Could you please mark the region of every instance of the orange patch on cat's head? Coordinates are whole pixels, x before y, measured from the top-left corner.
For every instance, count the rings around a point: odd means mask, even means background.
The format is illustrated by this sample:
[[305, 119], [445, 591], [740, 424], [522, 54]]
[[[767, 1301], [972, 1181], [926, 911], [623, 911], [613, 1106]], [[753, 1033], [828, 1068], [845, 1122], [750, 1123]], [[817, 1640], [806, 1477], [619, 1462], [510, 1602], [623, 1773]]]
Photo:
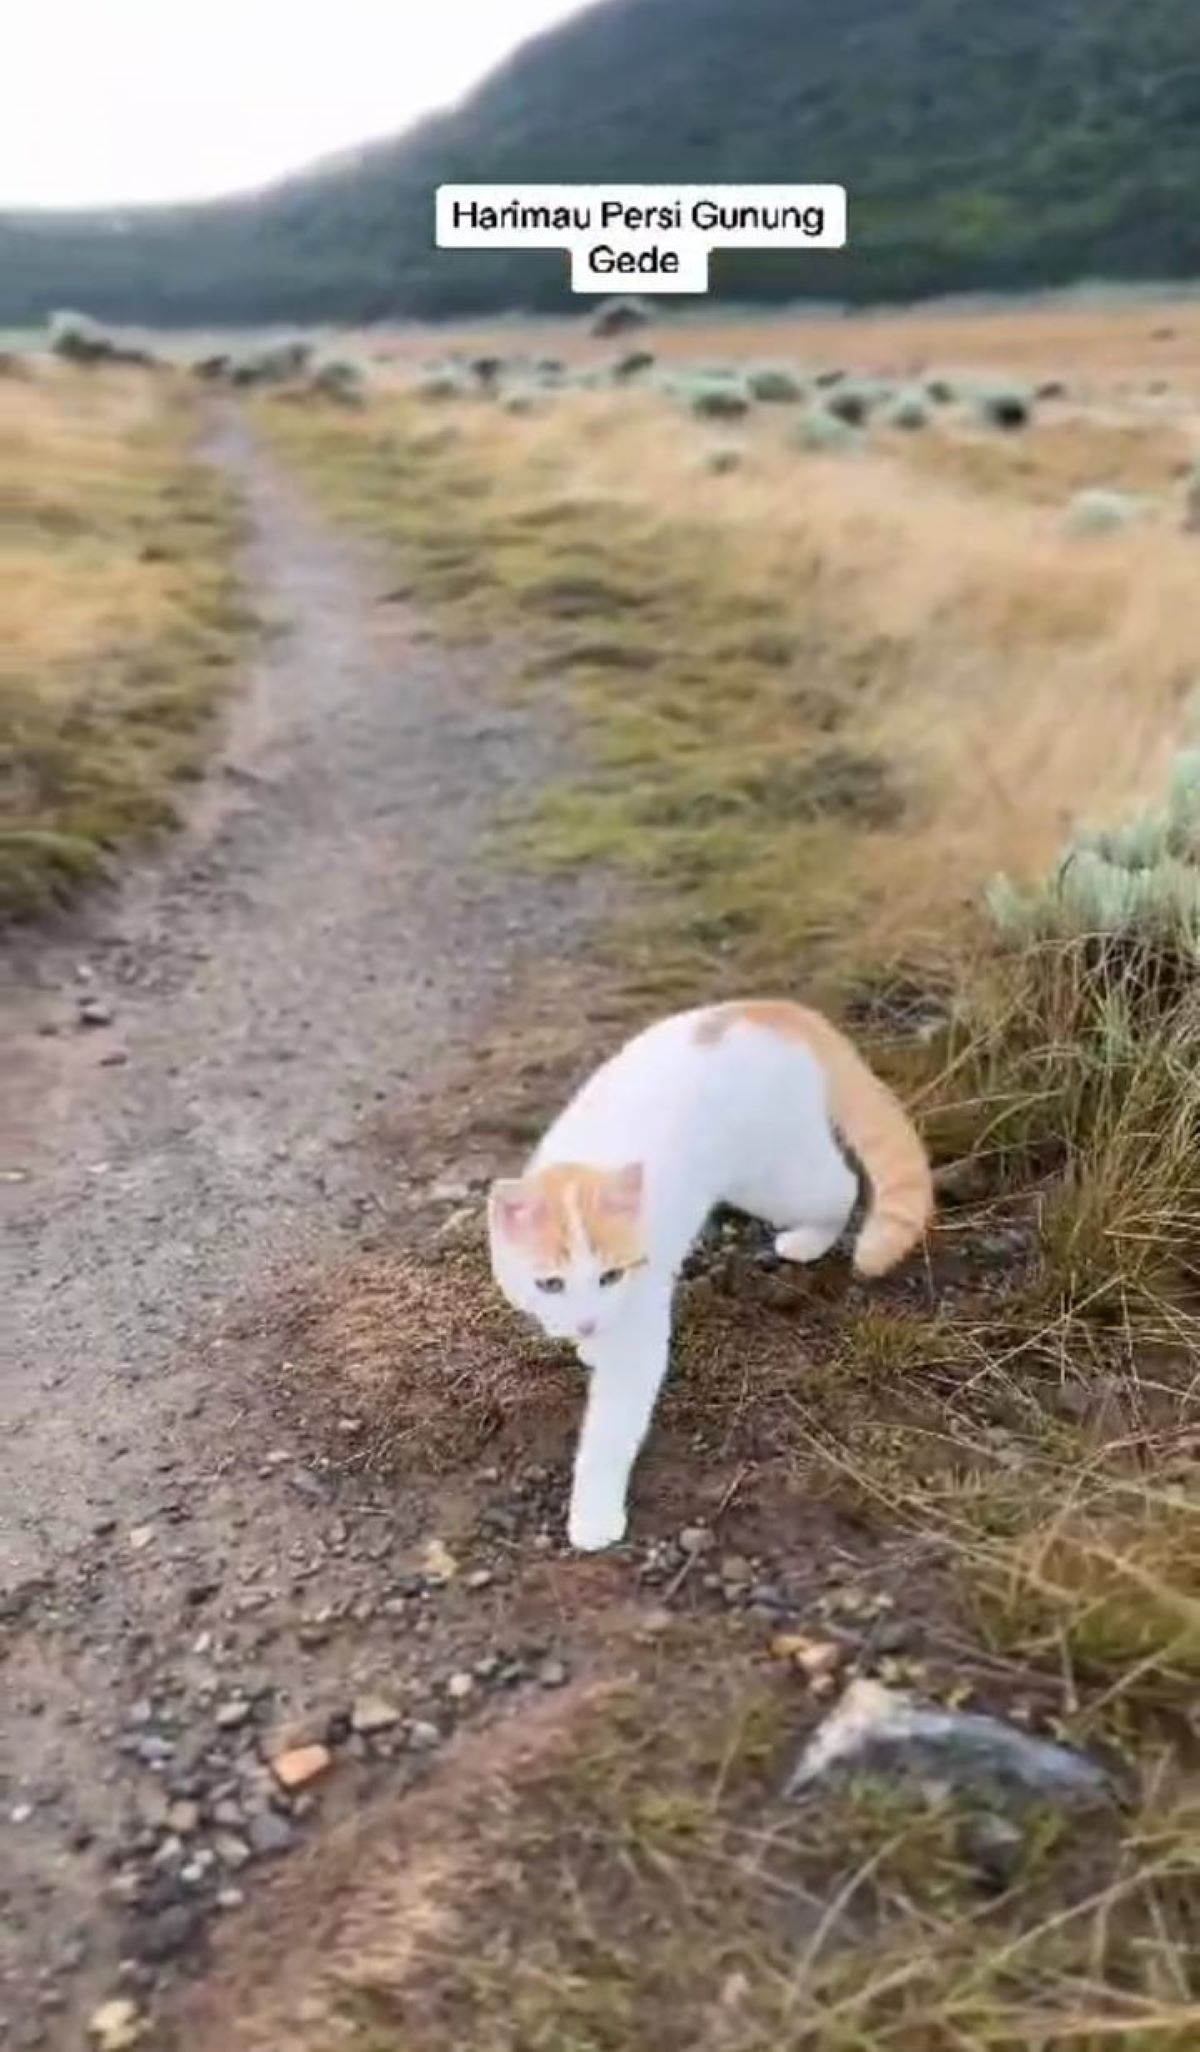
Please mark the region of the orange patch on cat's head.
[[638, 1163], [611, 1170], [579, 1164], [556, 1164], [517, 1179], [496, 1182], [491, 1190], [490, 1213], [493, 1229], [522, 1250], [537, 1267], [553, 1274], [565, 1270], [583, 1247], [604, 1267], [631, 1267], [644, 1258], [640, 1218], [644, 1171]]

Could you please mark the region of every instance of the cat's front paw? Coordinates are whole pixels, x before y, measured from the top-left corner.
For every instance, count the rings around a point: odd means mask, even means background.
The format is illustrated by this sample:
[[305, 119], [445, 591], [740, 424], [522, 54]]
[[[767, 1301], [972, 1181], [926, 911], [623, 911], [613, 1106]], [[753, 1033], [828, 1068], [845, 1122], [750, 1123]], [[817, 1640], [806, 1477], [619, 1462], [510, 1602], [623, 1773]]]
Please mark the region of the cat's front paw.
[[568, 1536], [571, 1546], [576, 1550], [586, 1552], [599, 1551], [618, 1544], [625, 1537], [626, 1519], [622, 1508], [609, 1506], [572, 1506], [568, 1521]]

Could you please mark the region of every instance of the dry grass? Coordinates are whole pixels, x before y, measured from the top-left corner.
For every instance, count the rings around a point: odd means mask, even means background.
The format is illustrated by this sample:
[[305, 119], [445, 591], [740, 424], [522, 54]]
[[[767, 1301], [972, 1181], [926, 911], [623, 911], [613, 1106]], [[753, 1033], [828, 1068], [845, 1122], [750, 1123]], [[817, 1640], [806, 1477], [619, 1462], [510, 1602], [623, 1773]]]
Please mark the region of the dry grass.
[[[312, 2044], [404, 2052], [616, 2052], [634, 2042], [718, 2052], [1012, 2052], [1027, 2046], [1179, 2052], [1196, 2040], [1194, 1699], [1200, 1665], [1200, 1521], [1192, 1490], [1197, 1439], [1198, 1025], [1193, 992], [1083, 945], [1000, 956], [979, 908], [990, 875], [1040, 876], [1081, 818], [1113, 819], [1156, 791], [1196, 712], [1195, 544], [1169, 518], [1084, 548], [1061, 535], [1058, 498], [1083, 480], [1165, 489], [1193, 426], [1181, 403], [1163, 424], [1110, 414], [1169, 314], [1141, 309], [1091, 330], [1065, 313], [983, 326], [855, 322], [834, 331], [873, 370], [893, 351], [1030, 371], [1061, 351], [1103, 387], [1105, 410], [1001, 445], [943, 421], [936, 439], [880, 435], [860, 460], [801, 454], [786, 444], [787, 409], [767, 410], [745, 433], [743, 467], [717, 479], [703, 464], [715, 435], [649, 395], [574, 395], [528, 416], [386, 396], [360, 419], [280, 411], [272, 428], [335, 509], [392, 545], [450, 634], [498, 632], [529, 653], [521, 688], [565, 697], [578, 718], [584, 766], [519, 832], [531, 858], [615, 865], [635, 886], [610, 944], [604, 1032], [577, 1009], [565, 1043], [583, 1067], [628, 1007], [750, 983], [813, 990], [892, 1024], [880, 1056], [912, 1093], [939, 1157], [967, 1163], [966, 1194], [948, 1201], [926, 1267], [867, 1293], [831, 1265], [806, 1277], [765, 1275], [747, 1250], [718, 1243], [681, 1294], [678, 1358], [639, 1495], [639, 1529], [671, 1530], [705, 1489], [722, 1510], [721, 1544], [803, 1565], [813, 1619], [838, 1618], [832, 1568], [849, 1535], [927, 1634], [927, 1656], [876, 1670], [938, 1692], [964, 1691], [1108, 1750], [1125, 1774], [1125, 1810], [1076, 1831], [1034, 1822], [1013, 1874], [982, 1887], [955, 1808], [873, 1790], [799, 1816], [778, 1803], [780, 1696], [728, 1624], [668, 1638], [622, 1714], [581, 1724], [574, 1767], [555, 1762], [471, 1820], [432, 1942], [390, 1977], [386, 1912], [373, 1927], [370, 1971], [348, 1956]], [[470, 1286], [478, 1251], [347, 1288], [291, 1346], [307, 1388], [346, 1354], [380, 1426], [371, 1456], [405, 1468], [417, 1452], [397, 1419], [420, 1418], [422, 1447], [454, 1460], [518, 1443], [536, 1409], [560, 1463], [574, 1425], [551, 1362], [515, 1351]], [[427, 1340], [399, 1385], [386, 1368], [393, 1288], [424, 1305]], [[904, 1035], [900, 986], [944, 1005], [937, 1032]], [[748, 340], [756, 355], [802, 353], [800, 330]], [[565, 1072], [539, 1018], [543, 1095]], [[705, 359], [735, 352], [731, 330], [702, 337]], [[819, 1706], [783, 1703], [790, 1732]]]
[[171, 818], [175, 780], [198, 769], [208, 721], [238, 647], [241, 627], [232, 580], [233, 514], [216, 481], [194, 458], [195, 420], [174, 382], [133, 373], [70, 373], [45, 370], [35, 377], [0, 383], [0, 454], [9, 511], [2, 553], [0, 710], [6, 735], [0, 788], [0, 912], [27, 913], [66, 893], [101, 864], [110, 848]]
[[[1081, 550], [1042, 506], [954, 488], [889, 444], [863, 463], [794, 452], [774, 408], [750, 439], [747, 468], [720, 480], [703, 476], [699, 460], [710, 437], [653, 398], [583, 395], [530, 420], [480, 407], [446, 423], [397, 398], [352, 427], [293, 418], [282, 431], [334, 493], [345, 487], [359, 514], [419, 556], [428, 588], [452, 602], [460, 620], [518, 626], [543, 640], [541, 670], [568, 691], [588, 725], [595, 761], [585, 781], [553, 802], [540, 834], [541, 853], [565, 861], [613, 859], [669, 888], [675, 932], [740, 947], [745, 972], [768, 980], [820, 942], [837, 956], [852, 926], [852, 953], [875, 970], [957, 959], [983, 883], [1000, 867], [1021, 878], [1041, 873], [1080, 816], [1114, 817], [1158, 783], [1195, 707], [1194, 544], [1164, 527]], [[1086, 706], [1086, 719], [1063, 721], [1064, 704]]]

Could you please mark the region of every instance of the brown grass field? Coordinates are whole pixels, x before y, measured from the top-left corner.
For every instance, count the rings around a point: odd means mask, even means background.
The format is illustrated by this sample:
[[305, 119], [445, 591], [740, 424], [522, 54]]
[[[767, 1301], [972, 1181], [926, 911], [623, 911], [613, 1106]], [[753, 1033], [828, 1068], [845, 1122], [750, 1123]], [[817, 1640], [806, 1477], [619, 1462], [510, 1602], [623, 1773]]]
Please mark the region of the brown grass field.
[[0, 554], [0, 720], [4, 754], [0, 796], [0, 915], [27, 914], [69, 894], [120, 846], [171, 819], [177, 780], [200, 770], [209, 715], [229, 677], [241, 626], [232, 579], [233, 514], [213, 474], [194, 459], [198, 417], [176, 381], [127, 372], [73, 372], [43, 364], [28, 376], [0, 376], [0, 458], [7, 508]]
[[[790, 1551], [838, 1587], [836, 1532], [857, 1534], [879, 1604], [921, 1612], [921, 1652], [866, 1655], [866, 1671], [1076, 1738], [1118, 1764], [1119, 1801], [1097, 1817], [1025, 1816], [1006, 1873], [981, 1880], [970, 1817], [953, 1795], [864, 1783], [799, 1812], [777, 1799], [799, 1699], [761, 1644], [703, 1610], [641, 1644], [595, 1596], [606, 1680], [527, 1733], [481, 1741], [454, 1778], [297, 1885], [296, 1917], [323, 1901], [318, 1964], [296, 1953], [257, 2005], [234, 1978], [246, 2046], [298, 2041], [316, 2052], [622, 2052], [631, 2045], [704, 2052], [1156, 2052], [1196, 2043], [1200, 1517], [1196, 1506], [1200, 1040], [1195, 984], [1173, 928], [1115, 955], [1085, 934], [1005, 945], [983, 908], [997, 871], [1033, 887], [1087, 822], [1118, 823], [1159, 800], [1176, 754], [1196, 739], [1198, 542], [1182, 519], [1184, 480], [1200, 449], [1200, 308], [691, 325], [650, 338], [663, 358], [1065, 379], [1029, 429], [1005, 436], [952, 408], [919, 433], [872, 429], [862, 452], [813, 454], [794, 445], [786, 405], [714, 424], [652, 390], [549, 391], [517, 414], [480, 397], [421, 397], [411, 371], [448, 348], [597, 362], [611, 353], [559, 324], [389, 338], [363, 411], [261, 402], [263, 427], [333, 512], [392, 554], [444, 632], [513, 649], [511, 689], [574, 714], [580, 770], [505, 833], [509, 860], [604, 867], [626, 880], [585, 1001], [552, 984], [480, 1060], [450, 1122], [459, 1147], [483, 1126], [526, 1135], [622, 1022], [678, 997], [752, 987], [818, 996], [858, 1026], [923, 1118], [945, 1199], [924, 1270], [866, 1297], [833, 1276], [774, 1286], [741, 1267], [684, 1289], [677, 1368], [646, 1485], [672, 1498], [702, 1451], [727, 1489], [736, 1546]], [[538, 1350], [497, 1381], [478, 1252], [393, 1257], [324, 1286], [287, 1340], [310, 1405], [340, 1364], [374, 1429], [369, 1459], [398, 1478], [429, 1459], [458, 1469], [546, 1429]], [[1085, 542], [1063, 530], [1065, 501], [1085, 487], [1145, 494], [1143, 519]], [[419, 1301], [424, 1341], [401, 1389], [390, 1366], [396, 1317]], [[733, 443], [737, 467], [714, 475], [711, 453]]]

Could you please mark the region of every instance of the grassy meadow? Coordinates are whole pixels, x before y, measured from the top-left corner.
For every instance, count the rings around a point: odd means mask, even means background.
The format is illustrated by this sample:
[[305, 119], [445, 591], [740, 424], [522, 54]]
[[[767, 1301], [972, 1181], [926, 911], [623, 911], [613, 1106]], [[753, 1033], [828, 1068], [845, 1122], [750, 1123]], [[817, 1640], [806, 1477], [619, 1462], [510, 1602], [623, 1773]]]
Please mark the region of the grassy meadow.
[[0, 374], [0, 458], [7, 510], [0, 552], [0, 723], [4, 734], [0, 806], [0, 915], [27, 915], [63, 899], [102, 869], [113, 851], [172, 818], [179, 780], [200, 769], [210, 716], [230, 676], [242, 624], [231, 570], [236, 514], [214, 473], [197, 460], [198, 417], [188, 390], [172, 377], [130, 370], [79, 370], [37, 359], [10, 358]]
[[[275, 1936], [208, 2044], [354, 2052], [1182, 2052], [1200, 2042], [1200, 985], [1200, 483], [1200, 305], [795, 320], [695, 319], [606, 344], [563, 322], [357, 338], [348, 375], [268, 377], [226, 396], [336, 522], [365, 538], [436, 637], [489, 650], [495, 688], [565, 731], [567, 772], [497, 827], [496, 860], [541, 871], [599, 869], [612, 907], [586, 971], [548, 963], [411, 1136], [410, 1164], [436, 1178], [480, 1137], [516, 1152], [613, 1036], [662, 1006], [740, 992], [803, 996], [841, 1018], [914, 1108], [936, 1162], [941, 1212], [923, 1259], [868, 1289], [835, 1257], [811, 1271], [767, 1272], [729, 1221], [681, 1287], [675, 1366], [634, 1503], [634, 1549], [611, 1560], [563, 1562], [512, 1543], [503, 1594], [512, 1633], [550, 1603], [587, 1679], [466, 1738], [397, 1809], [394, 1795], [288, 1874], [297, 1945]], [[0, 911], [25, 914], [55, 903], [177, 810], [179, 781], [198, 774], [244, 635], [232, 563], [239, 511], [201, 456], [206, 403], [184, 368], [70, 365], [0, 362], [0, 456], [15, 515], [2, 542]], [[497, 1303], [475, 1222], [450, 1237], [366, 1254], [281, 1309], [277, 1332], [308, 1428], [327, 1418], [336, 1461], [467, 1498], [481, 1461], [572, 1445], [560, 1371]], [[801, 1741], [856, 1674], [1086, 1746], [1110, 1771], [1110, 1796], [1081, 1813], [978, 1801], [940, 1783], [863, 1780], [793, 1803], [778, 1794]], [[703, 1504], [712, 1528], [693, 1556], [640, 1534], [693, 1524]], [[802, 1626], [780, 1632], [754, 1585], [783, 1578]], [[995, 398], [1018, 391], [1022, 424], [1000, 425]]]
[[[629, 2046], [799, 2052], [1181, 2052], [1198, 2037], [1200, 1570], [1197, 1250], [1200, 1245], [1200, 996], [1195, 979], [1200, 540], [1186, 522], [1188, 481], [1200, 451], [1200, 310], [1188, 306], [795, 324], [713, 322], [648, 337], [657, 367], [613, 381], [614, 349], [553, 326], [400, 337], [378, 350], [369, 402], [351, 409], [255, 400], [260, 426], [332, 513], [381, 547], [442, 635], [503, 649], [507, 688], [575, 727], [579, 769], [504, 828], [508, 860], [604, 870], [621, 880], [585, 998], [555, 986], [489, 1055], [488, 1089], [511, 1087], [531, 1128], [620, 1026], [665, 1003], [748, 989], [815, 997], [850, 1024], [913, 1105], [937, 1161], [942, 1210], [923, 1268], [867, 1293], [831, 1270], [776, 1281], [746, 1270], [688, 1282], [654, 1472], [666, 1490], [701, 1457], [729, 1477], [724, 1542], [808, 1562], [817, 1635], [862, 1604], [921, 1614], [917, 1642], [866, 1633], [856, 1670], [1076, 1739], [1112, 1763], [1120, 1795], [1100, 1816], [1023, 1818], [1011, 1859], [989, 1870], [956, 1797], [862, 1784], [814, 1809], [779, 1804], [779, 1765], [830, 1689], [719, 1615], [682, 1618], [612, 1658], [623, 1674], [525, 1766], [410, 1836], [403, 1889], [385, 1852], [354, 1869], [351, 1913], [306, 1994], [314, 2049], [614, 2052]], [[317, 1350], [348, 1367], [397, 1464], [445, 1440], [471, 1459], [471, 1395], [518, 1440], [544, 1395], [531, 1360], [494, 1384], [480, 1257], [437, 1253], [388, 1264], [322, 1317]], [[880, 410], [849, 442], [815, 447], [797, 426], [838, 387], [831, 374], [947, 383], [915, 427]], [[804, 395], [707, 418], [686, 379], [735, 384], [763, 360], [798, 366]], [[977, 379], [1046, 385], [1028, 424], [1006, 432], [970, 403]], [[567, 364], [481, 395], [460, 365], [518, 349]], [[401, 1393], [388, 1366], [395, 1317], [419, 1301], [428, 1342]], [[1093, 534], [1065, 517], [1078, 492], [1121, 495], [1130, 517]], [[844, 1586], [848, 1532], [876, 1563], [875, 1596]]]

